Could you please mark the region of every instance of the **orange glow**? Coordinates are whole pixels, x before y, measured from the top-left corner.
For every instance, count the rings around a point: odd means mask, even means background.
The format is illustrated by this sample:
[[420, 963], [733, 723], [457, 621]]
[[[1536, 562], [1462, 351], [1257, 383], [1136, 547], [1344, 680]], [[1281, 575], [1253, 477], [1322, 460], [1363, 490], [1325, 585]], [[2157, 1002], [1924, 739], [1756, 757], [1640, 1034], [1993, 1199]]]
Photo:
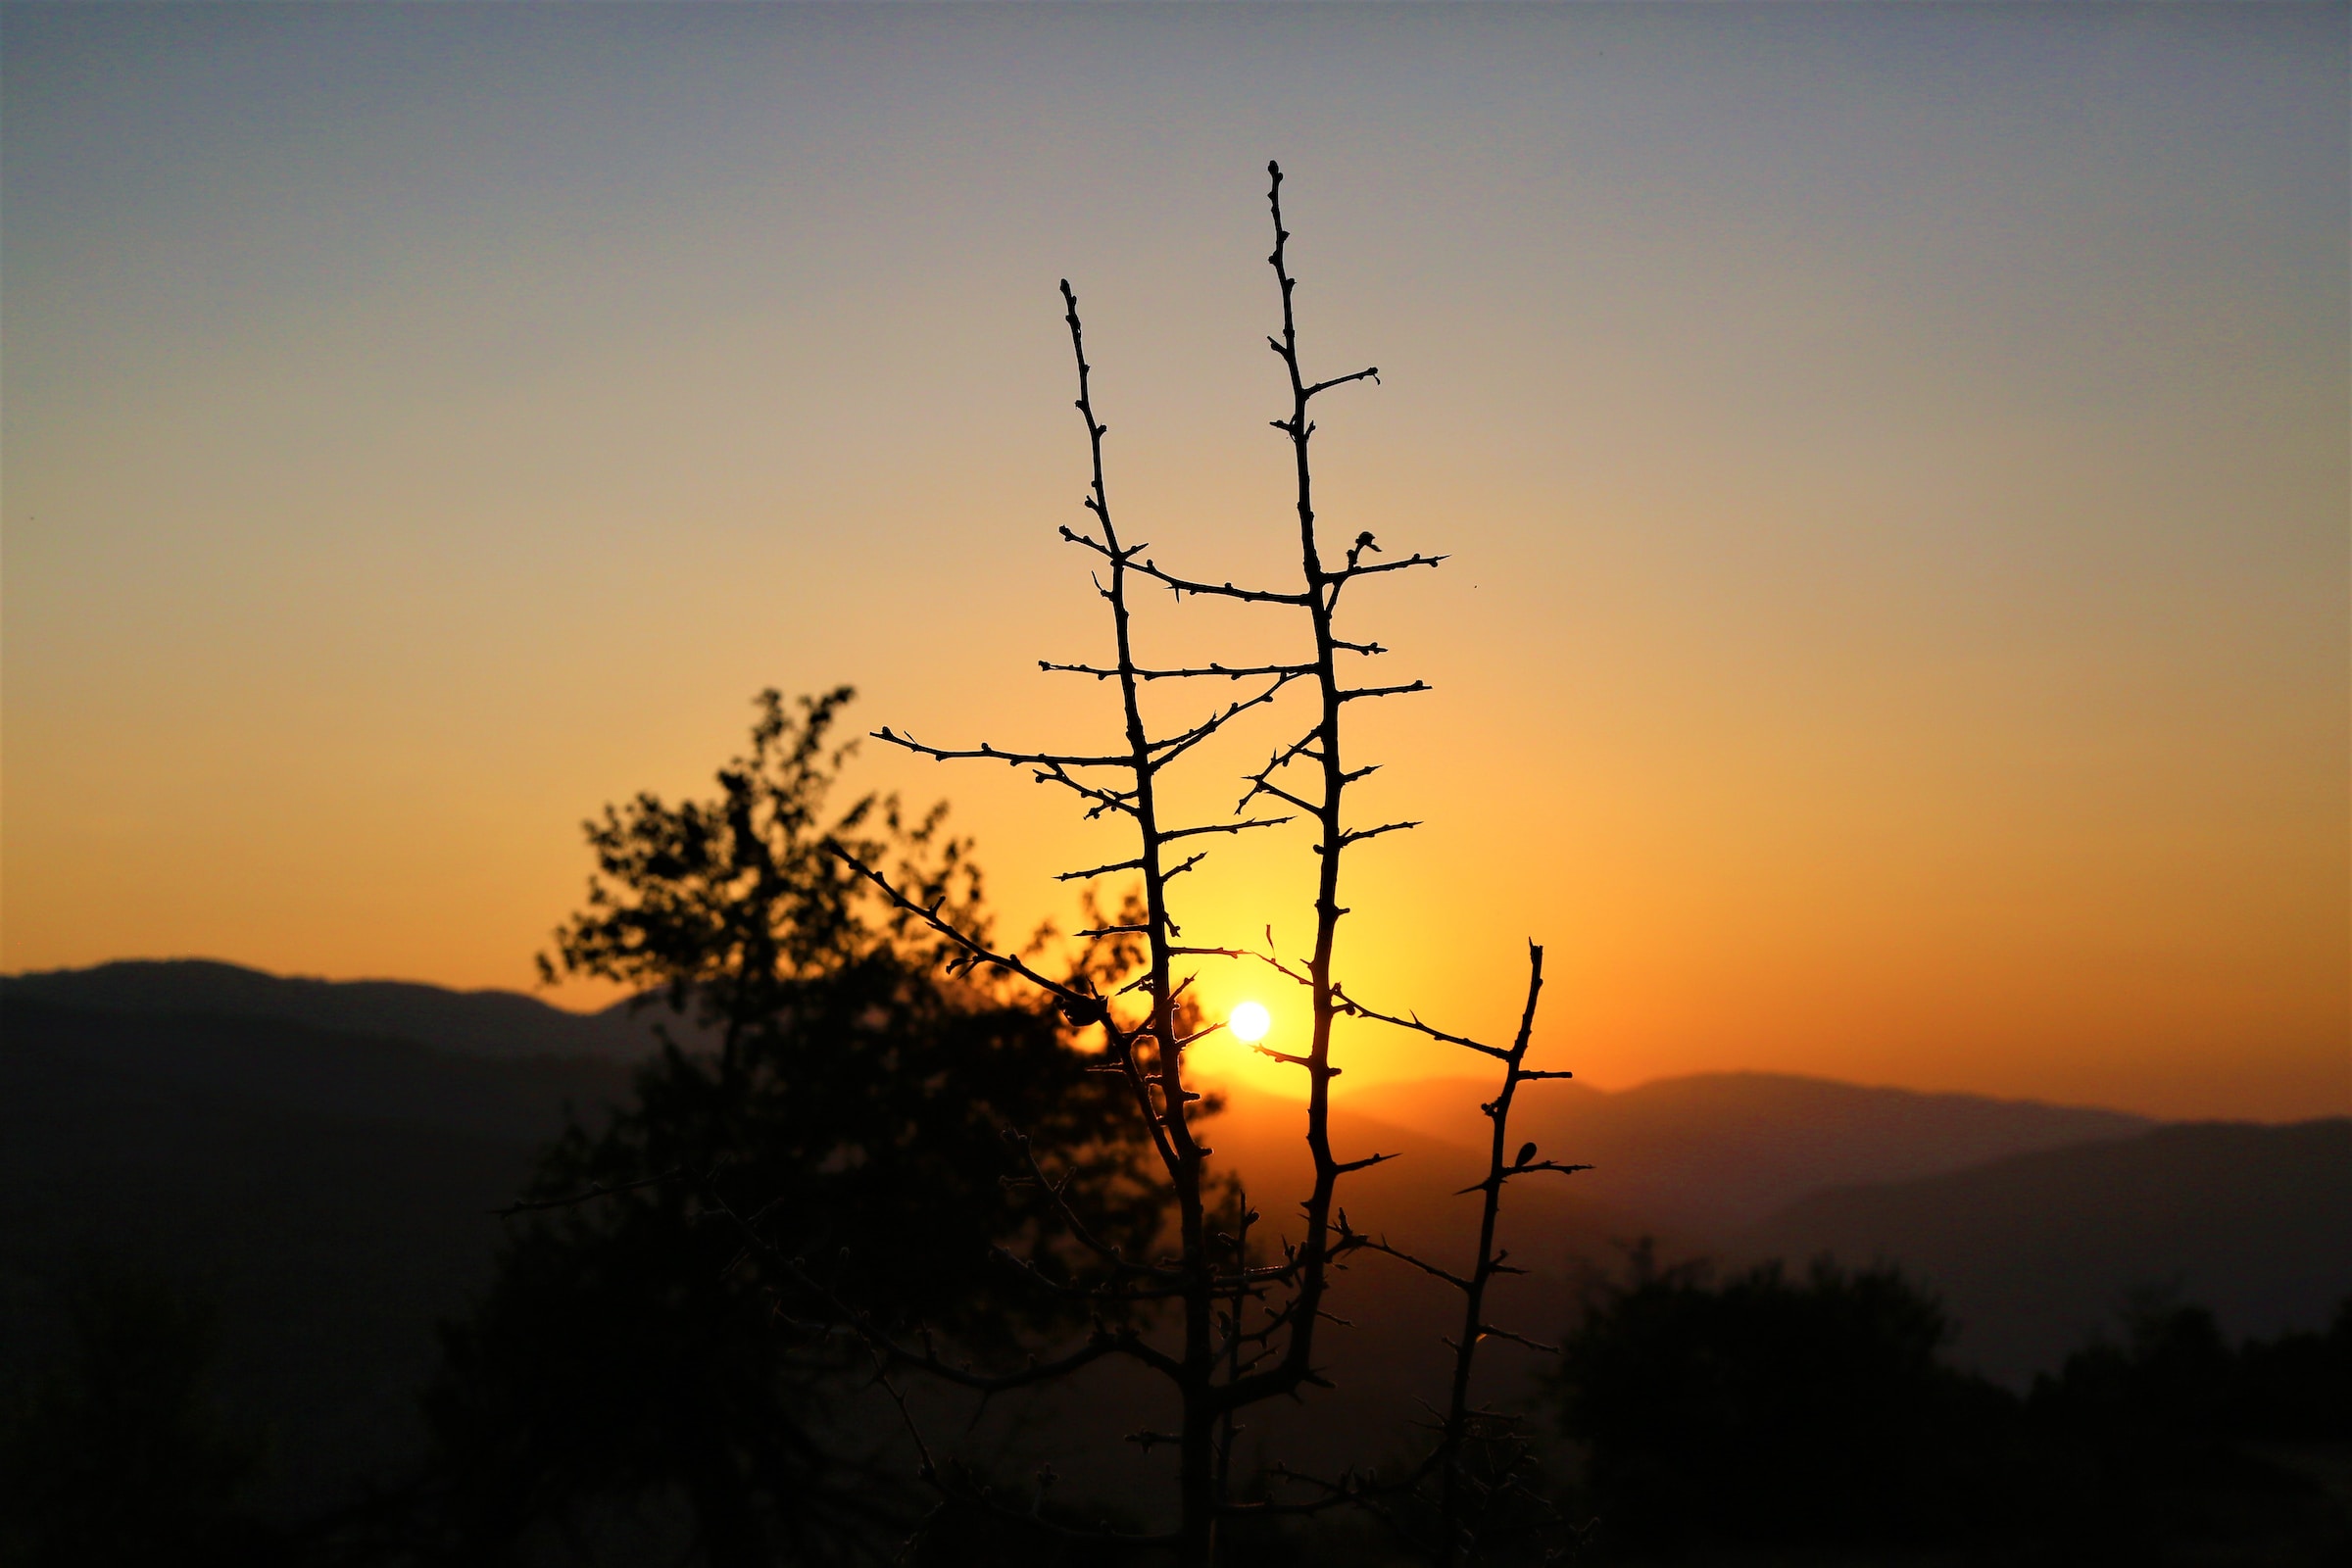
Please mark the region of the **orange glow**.
[[[1109, 640], [1071, 525], [1087, 468], [1056, 279], [1079, 289], [1121, 531], [1172, 571], [1289, 590], [1300, 573], [1264, 229], [1264, 161], [1286, 167], [1304, 354], [1323, 373], [1383, 372], [1318, 402], [1314, 504], [1327, 537], [1449, 559], [1347, 589], [1341, 634], [1392, 650], [1351, 667], [1433, 691], [1349, 711], [1352, 828], [1422, 820], [1348, 851], [1335, 974], [1365, 1004], [1507, 1043], [1533, 938], [1549, 954], [1536, 1059], [1604, 1089], [1695, 1070], [1753, 1068], [2215, 1117], [2340, 1114], [2352, 1100], [2352, 770], [2340, 9], [2153, 12], [2115, 27], [1983, 8], [1494, 8], [1436, 25], [1411, 8], [1221, 13], [743, 8], [678, 27], [652, 12], [544, 10], [475, 73], [466, 8], [318, 8], [226, 48], [153, 48], [93, 7], [0, 7], [7, 125], [2, 966], [203, 955], [288, 972], [518, 988], [590, 869], [576, 824], [634, 792], [708, 793], [762, 687], [859, 686], [854, 725], [1093, 753], [1120, 735], [1116, 690], [1035, 662], [1102, 659]], [[954, 802], [1008, 939], [1078, 913], [1054, 874], [1136, 852], [1017, 771], [919, 763], [868, 742], [854, 785]], [[1226, 840], [1170, 894], [1188, 943], [1301, 955], [1312, 941], [1313, 843], [1297, 823]], [[1134, 635], [1147, 664], [1296, 657], [1283, 612], [1139, 599]], [[1248, 713], [1170, 779], [1162, 823], [1230, 823], [1239, 780], [1298, 735], [1291, 709]], [[1332, 1048], [1348, 1086], [1477, 1068], [1464, 1052], [1346, 1018]], [[1305, 1038], [1305, 1000], [1260, 964], [1199, 959], [1205, 1017], [1256, 1000], [1283, 1041]], [[1203, 1075], [1302, 1095], [1302, 1072], [1211, 1037]], [[1170, 729], [1234, 696], [1225, 682], [1157, 682], [1148, 696]]]

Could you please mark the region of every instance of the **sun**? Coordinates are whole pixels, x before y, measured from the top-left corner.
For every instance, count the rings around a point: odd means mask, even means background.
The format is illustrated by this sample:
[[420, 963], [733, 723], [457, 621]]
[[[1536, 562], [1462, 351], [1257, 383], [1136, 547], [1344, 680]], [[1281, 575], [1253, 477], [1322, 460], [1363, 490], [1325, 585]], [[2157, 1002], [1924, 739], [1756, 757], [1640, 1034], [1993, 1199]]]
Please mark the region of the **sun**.
[[1254, 1001], [1245, 1001], [1235, 1006], [1229, 1016], [1228, 1027], [1235, 1038], [1246, 1044], [1253, 1045], [1264, 1039], [1271, 1026], [1271, 1019], [1267, 1007]]

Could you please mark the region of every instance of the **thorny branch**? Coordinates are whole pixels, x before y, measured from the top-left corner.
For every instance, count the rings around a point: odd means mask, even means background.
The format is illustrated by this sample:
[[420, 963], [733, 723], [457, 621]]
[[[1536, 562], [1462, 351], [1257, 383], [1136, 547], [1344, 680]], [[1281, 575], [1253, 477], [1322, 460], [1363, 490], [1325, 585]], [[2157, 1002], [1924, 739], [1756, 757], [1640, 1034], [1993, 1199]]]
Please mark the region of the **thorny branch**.
[[685, 1179], [688, 1174], [682, 1167], [635, 1180], [612, 1184], [593, 1181], [588, 1188], [578, 1192], [541, 1200], [519, 1200], [502, 1208], [487, 1211], [496, 1217], [507, 1218], [524, 1213], [574, 1207], [602, 1198], [666, 1184]]
[[[1081, 974], [1057, 982], [1015, 955], [995, 950], [837, 845], [832, 850], [885, 898], [946, 939], [961, 965], [1018, 977], [1052, 999], [1072, 1028], [1101, 1031], [1100, 1071], [1120, 1075], [1159, 1156], [1173, 1217], [1173, 1255], [1143, 1262], [1104, 1243], [1017, 1134], [1021, 1158], [1060, 1228], [1112, 1271], [1109, 1284], [1072, 1286], [1026, 1264], [1023, 1275], [1041, 1287], [1106, 1302], [1170, 1301], [1180, 1309], [1180, 1344], [1163, 1351], [1133, 1329], [1098, 1325], [1084, 1345], [1017, 1371], [987, 1374], [950, 1365], [928, 1344], [905, 1345], [838, 1299], [914, 1435], [927, 1479], [949, 1488], [891, 1376], [910, 1369], [982, 1394], [1043, 1382], [1114, 1354], [1153, 1367], [1172, 1383], [1181, 1409], [1176, 1431], [1136, 1434], [1145, 1449], [1163, 1443], [1178, 1451], [1176, 1559], [1189, 1568], [1214, 1560], [1218, 1518], [1240, 1512], [1312, 1513], [1349, 1501], [1386, 1513], [1383, 1498], [1437, 1479], [1442, 1496], [1441, 1562], [1457, 1563], [1476, 1537], [1471, 1503], [1480, 1487], [1462, 1456], [1488, 1415], [1468, 1403], [1476, 1346], [1488, 1337], [1534, 1344], [1487, 1321], [1485, 1291], [1494, 1275], [1518, 1272], [1493, 1245], [1502, 1190], [1511, 1176], [1563, 1165], [1503, 1154], [1511, 1100], [1524, 1080], [1567, 1075], [1525, 1068], [1543, 958], [1532, 945], [1528, 1003], [1513, 1047], [1496, 1048], [1357, 1003], [1337, 976], [1343, 856], [1349, 847], [1419, 825], [1410, 819], [1348, 827], [1346, 791], [1375, 770], [1345, 763], [1343, 715], [1350, 703], [1429, 691], [1425, 680], [1348, 687], [1339, 680], [1340, 655], [1380, 656], [1381, 643], [1339, 636], [1334, 620], [1344, 589], [1356, 578], [1439, 564], [1445, 557], [1418, 553], [1387, 561], [1367, 530], [1331, 561], [1318, 530], [1311, 457], [1313, 399], [1379, 376], [1376, 367], [1314, 379], [1302, 368], [1279, 166], [1267, 165], [1282, 328], [1267, 340], [1288, 378], [1290, 412], [1269, 423], [1291, 443], [1300, 574], [1296, 589], [1245, 586], [1160, 567], [1143, 543], [1123, 543], [1113, 514], [1077, 295], [1060, 285], [1093, 471], [1084, 503], [1092, 528], [1061, 527], [1060, 536], [1099, 558], [1094, 586], [1110, 613], [1113, 658], [1102, 662], [1039, 661], [1041, 671], [1077, 673], [1118, 686], [1123, 749], [1094, 753], [937, 747], [885, 727], [877, 738], [933, 760], [998, 760], [1074, 793], [1088, 820], [1109, 816], [1133, 826], [1133, 848], [1062, 878], [1081, 881], [1133, 871], [1141, 881], [1141, 911], [1080, 932], [1083, 941], [1139, 939], [1144, 972], [1104, 997]], [[1357, 1250], [1394, 1256], [1464, 1293], [1466, 1313], [1453, 1349], [1452, 1395], [1434, 1447], [1400, 1482], [1320, 1482], [1278, 1467], [1275, 1474], [1321, 1490], [1311, 1500], [1233, 1501], [1233, 1457], [1240, 1413], [1256, 1402], [1329, 1385], [1317, 1356], [1318, 1325], [1343, 1321], [1327, 1305], [1333, 1268]], [[1341, 1179], [1393, 1156], [1339, 1157], [1330, 1133], [1334, 1026], [1343, 1017], [1389, 1023], [1503, 1062], [1503, 1090], [1490, 1105], [1494, 1151], [1483, 1193], [1479, 1250], [1467, 1273], [1429, 1263], [1353, 1228], [1336, 1201]], [[1185, 1081], [1186, 1047], [1214, 1028], [1184, 1032], [1174, 961], [1185, 956], [1262, 960], [1309, 991], [1312, 1022], [1304, 1052], [1258, 1051], [1307, 1073], [1305, 1138], [1313, 1167], [1298, 1239], [1283, 1241], [1281, 1261], [1252, 1262], [1250, 1236], [1259, 1217], [1240, 1196], [1232, 1234], [1209, 1230], [1208, 1150], [1196, 1136], [1198, 1094]], [[1268, 951], [1181, 945], [1166, 887], [1206, 852], [1171, 858], [1171, 844], [1303, 821], [1315, 836], [1314, 942], [1303, 962], [1287, 963]], [[1263, 663], [1142, 665], [1133, 653], [1131, 578], [1171, 591], [1304, 612], [1312, 655]], [[1248, 777], [1235, 816], [1263, 796], [1291, 813], [1182, 827], [1162, 823], [1161, 775], [1244, 713], [1274, 702], [1296, 683], [1312, 690], [1312, 726]], [[1209, 678], [1265, 683], [1188, 727], [1155, 737], [1146, 723], [1139, 693], [1155, 682]], [[1133, 993], [1149, 1005], [1144, 1017], [1122, 1016], [1112, 1004]]]
[[1477, 1346], [1487, 1337], [1502, 1337], [1539, 1349], [1549, 1349], [1486, 1322], [1486, 1290], [1496, 1274], [1506, 1271], [1505, 1254], [1495, 1249], [1495, 1231], [1506, 1176], [1529, 1167], [1539, 1151], [1531, 1142], [1506, 1160], [1509, 1116], [1522, 1080], [1543, 983], [1544, 949], [1529, 943], [1529, 980], [1523, 1014], [1512, 1046], [1504, 1056], [1504, 1078], [1496, 1098], [1483, 1107], [1491, 1122], [1489, 1175], [1479, 1187], [1483, 1194], [1479, 1238], [1473, 1270], [1458, 1286], [1464, 1298], [1463, 1327], [1454, 1346], [1454, 1365], [1441, 1446], [1448, 1457], [1440, 1479], [1439, 1560], [1447, 1566], [1463, 1561], [1476, 1545], [1475, 1522], [1468, 1517], [1464, 1450], [1474, 1435], [1470, 1394]]

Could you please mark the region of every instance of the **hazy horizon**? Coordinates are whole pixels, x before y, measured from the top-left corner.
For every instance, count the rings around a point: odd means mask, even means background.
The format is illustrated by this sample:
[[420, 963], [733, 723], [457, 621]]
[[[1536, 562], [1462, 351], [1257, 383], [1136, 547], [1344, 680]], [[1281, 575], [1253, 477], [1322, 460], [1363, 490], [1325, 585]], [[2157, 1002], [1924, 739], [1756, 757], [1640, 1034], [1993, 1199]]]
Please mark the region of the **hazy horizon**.
[[[590, 1002], [574, 988], [445, 987], [431, 981], [375, 972], [336, 977], [299, 973], [278, 973], [216, 956], [185, 955], [113, 959], [94, 965], [0, 972], [0, 982], [82, 973], [113, 964], [217, 964], [286, 981], [330, 984], [423, 986], [463, 997], [520, 998], [575, 1018], [590, 1019], [629, 1004], [633, 997]], [[2169, 1117], [2121, 1105], [1983, 1093], [1929, 1084], [1886, 1082], [1801, 1072], [1782, 1067], [1731, 1064], [1639, 1078], [1604, 1086], [1579, 1076], [1556, 1087], [1608, 1095], [1622, 1095], [1670, 1084], [1710, 1077], [1759, 1077], [1831, 1084], [1856, 1090], [1983, 1099], [2019, 1103], [2104, 1110], [2146, 1116], [2156, 1121], [2203, 1119]], [[1471, 1104], [1492, 1087], [1473, 1064], [1437, 1058], [1427, 1072], [1334, 1084], [1335, 1102], [1395, 1090], [1401, 1085], [1457, 1085], [1478, 1090], [1462, 1102]], [[1253, 1077], [1239, 1083], [1220, 1078], [1216, 1087], [1237, 1087], [1247, 1093], [1302, 1102], [1304, 1096], [1295, 1083], [1279, 1077]], [[2257, 1117], [2242, 1119], [2278, 1123], [2315, 1119], [2310, 1116]], [[1432, 1113], [1449, 1120], [1460, 1106], [1447, 1102]], [[2352, 1115], [2351, 1105], [2319, 1116]]]
[[[1330, 530], [1453, 558], [1354, 607], [1395, 676], [1436, 686], [1363, 724], [1375, 809], [1429, 825], [1354, 851], [1343, 967], [1367, 997], [1477, 1034], [1509, 1030], [1528, 938], [1551, 955], [1539, 1054], [1598, 1088], [1738, 1069], [2200, 1116], [2283, 1120], [2352, 1109], [2352, 570], [2345, 430], [2352, 421], [2352, 99], [2345, 7], [981, 8], [291, 8], [200, 5], [0, 8], [0, 448], [6, 460], [0, 965], [14, 972], [199, 951], [264, 969], [517, 990], [590, 870], [579, 820], [640, 790], [698, 792], [741, 744], [756, 690], [860, 686], [853, 724], [998, 743], [1102, 734], [1103, 692], [1035, 669], [1102, 647], [1082, 560], [1057, 542], [1086, 475], [1054, 284], [1068, 276], [1085, 306], [1114, 498], [1163, 561], [1224, 579], [1285, 569], [1262, 170], [1284, 161], [1307, 362], [1327, 374], [1379, 364], [1383, 382], [1326, 400], [1318, 475]], [[1075, 910], [1051, 877], [1101, 842], [1016, 774], [927, 768], [869, 745], [858, 779], [956, 805], [1008, 933]], [[1303, 844], [1225, 849], [1186, 885], [1188, 927], [1295, 943], [1307, 922]], [[1438, 1050], [1354, 1029], [1340, 1056], [1360, 1078], [1454, 1075]], [[1242, 623], [1152, 601], [1145, 635], [1169, 650]], [[1198, 790], [1212, 817], [1272, 738], [1252, 728]], [[1212, 1004], [1257, 993], [1294, 1031], [1290, 998], [1212, 972]]]

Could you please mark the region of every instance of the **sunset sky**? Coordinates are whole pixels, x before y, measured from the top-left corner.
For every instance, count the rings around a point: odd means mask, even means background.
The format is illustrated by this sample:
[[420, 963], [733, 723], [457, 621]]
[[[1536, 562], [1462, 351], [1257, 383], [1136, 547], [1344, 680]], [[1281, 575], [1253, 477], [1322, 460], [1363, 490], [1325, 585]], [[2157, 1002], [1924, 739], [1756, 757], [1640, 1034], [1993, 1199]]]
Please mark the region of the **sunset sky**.
[[[1365, 589], [1346, 624], [1437, 690], [1365, 716], [1366, 814], [1429, 822], [1352, 853], [1342, 973], [1364, 998], [1468, 1031], [1508, 1031], [1531, 937], [1550, 950], [1542, 1060], [1604, 1087], [1725, 1067], [2094, 1102], [2173, 1116], [2298, 1117], [2352, 1109], [2352, 641], [2347, 638], [2352, 263], [2346, 7], [872, 8], [12, 5], [0, 10], [0, 413], [5, 516], [0, 968], [201, 955], [286, 972], [517, 988], [587, 874], [579, 819], [634, 790], [693, 791], [741, 742], [757, 689], [858, 685], [858, 719], [941, 740], [1102, 744], [1116, 694], [1035, 666], [1105, 650], [1074, 526], [1087, 469], [1055, 283], [1080, 291], [1123, 528], [1192, 575], [1288, 584], [1296, 570], [1263, 187], [1267, 158], [1283, 161], [1309, 370], [1381, 367], [1382, 382], [1324, 400], [1318, 481], [1329, 531], [1452, 558]], [[917, 765], [869, 744], [861, 779], [956, 802], [1010, 930], [1073, 910], [1050, 875], [1109, 846], [1018, 773]], [[1191, 936], [1303, 941], [1313, 873], [1303, 835], [1213, 858], [1177, 906]], [[1295, 631], [1161, 596], [1144, 601], [1148, 648], [1236, 657]], [[1359, 1078], [1461, 1070], [1428, 1046], [1358, 1032], [1340, 1048]], [[1203, 760], [1186, 799], [1221, 816], [1281, 721]], [[1297, 999], [1217, 972], [1212, 1001], [1259, 997], [1295, 1035]]]

